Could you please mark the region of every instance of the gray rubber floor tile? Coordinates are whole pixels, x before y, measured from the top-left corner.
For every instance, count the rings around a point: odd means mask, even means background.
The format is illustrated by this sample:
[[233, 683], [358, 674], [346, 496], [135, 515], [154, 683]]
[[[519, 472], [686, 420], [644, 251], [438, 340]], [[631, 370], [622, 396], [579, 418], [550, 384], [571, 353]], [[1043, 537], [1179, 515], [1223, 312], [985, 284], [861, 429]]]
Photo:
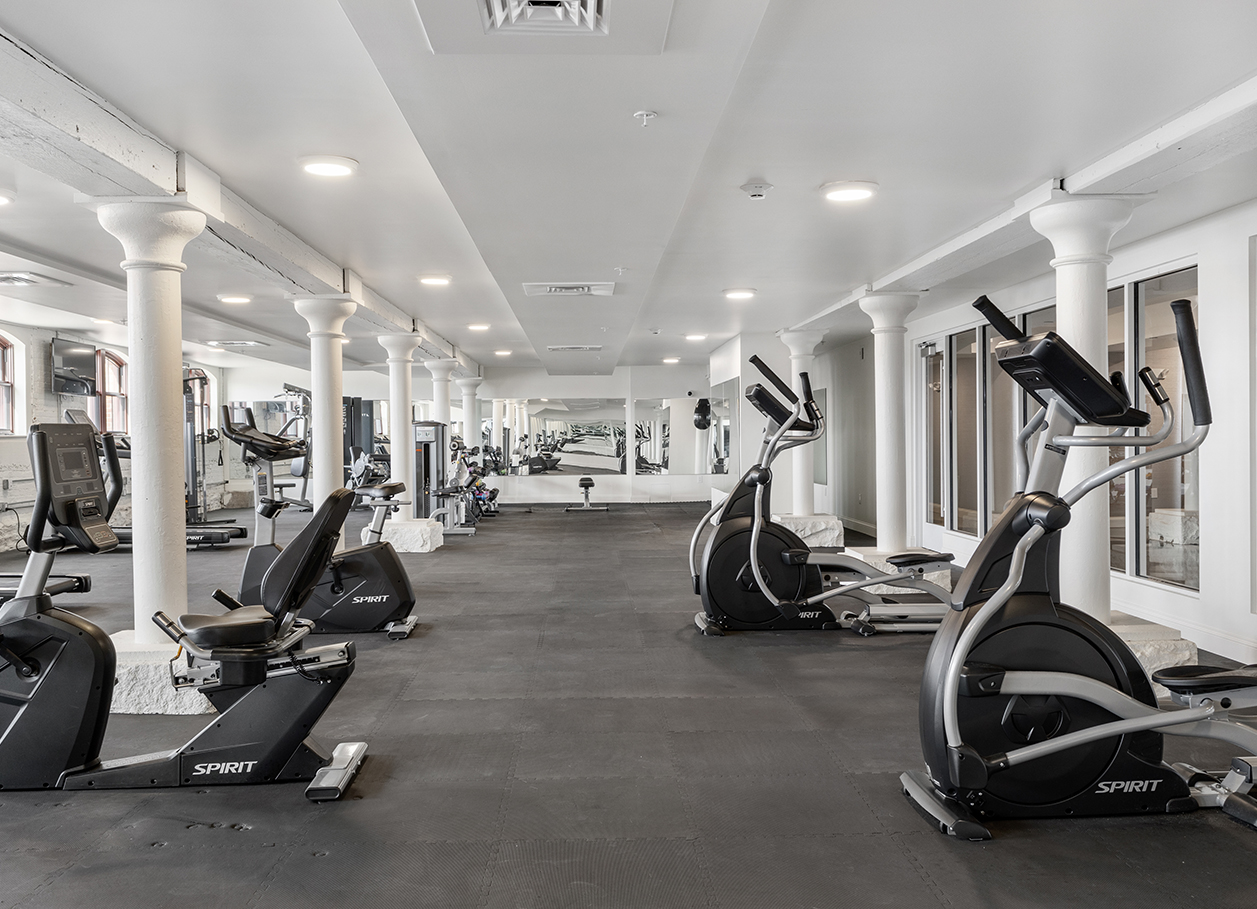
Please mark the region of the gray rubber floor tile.
[[550, 779], [516, 780], [507, 801], [503, 837], [507, 839], [592, 839], [693, 836], [695, 832], [687, 817], [678, 784], [664, 776], [609, 779]]
[[716, 904], [723, 909], [811, 909], [818, 906], [827, 909], [872, 909], [877, 906], [892, 909], [916, 909], [940, 905], [928, 882], [915, 872], [911, 859], [890, 836], [814, 836], [758, 837], [750, 839], [705, 838], [703, 850], [711, 866]]
[[481, 733], [498, 733], [529, 729], [524, 716], [527, 702], [517, 699], [454, 699], [435, 700], [411, 699], [406, 702], [406, 712], [409, 716], [408, 729], [415, 735], [430, 735], [450, 733], [476, 734]]
[[823, 835], [857, 835], [879, 833], [882, 829], [858, 792], [840, 774], [828, 776], [766, 777], [688, 778], [684, 781], [695, 819], [703, 837], [726, 836], [737, 837]]
[[0, 794], [0, 853], [12, 850], [54, 851], [65, 848], [76, 850], [89, 848], [110, 830], [144, 806], [154, 795], [153, 791], [138, 791], [64, 792], [58, 791], [6, 791]]
[[403, 700], [463, 699], [473, 698], [521, 698], [526, 696], [531, 673], [523, 672], [482, 672], [471, 669], [456, 671], [419, 671], [401, 696]]
[[514, 722], [519, 730], [534, 733], [615, 733], [658, 732], [664, 728], [664, 709], [661, 700], [650, 698], [591, 698], [575, 697], [529, 700], [519, 703]]
[[0, 908], [18, 905], [26, 897], [55, 878], [65, 868], [73, 864], [77, 850], [64, 846], [39, 849], [33, 848], [13, 848], [14, 844], [9, 840], [9, 848], [0, 848]]
[[630, 840], [504, 841], [494, 864], [486, 909], [556, 909], [563, 906], [584, 909], [690, 909], [708, 904], [701, 874], [697, 873], [698, 857], [694, 841], [679, 839]]
[[717, 673], [692, 669], [688, 671], [660, 671], [656, 679], [658, 695], [663, 697], [716, 698], [740, 698], [780, 693], [770, 673], [756, 675], [731, 672]]
[[312, 843], [295, 850], [277, 869], [258, 903], [268, 909], [311, 909], [317, 907], [366, 906], [381, 909], [437, 909], [472, 909], [481, 905], [493, 846], [483, 843], [408, 843], [404, 845], [368, 840], [352, 843]]
[[520, 780], [672, 776], [672, 765], [667, 736], [661, 732], [619, 732], [613, 733], [524, 733], [513, 775]]
[[799, 716], [787, 698], [776, 693], [750, 697], [728, 698], [661, 698], [667, 729], [676, 732], [734, 732], [807, 731], [808, 725]]
[[359, 777], [347, 798], [317, 807], [304, 830], [303, 841], [348, 843], [381, 842], [395, 843], [425, 841], [489, 842], [498, 836], [505, 793], [500, 780], [432, 779], [420, 775], [419, 779], [391, 780]]
[[600, 670], [537, 672], [533, 677], [529, 696], [536, 699], [547, 698], [563, 698], [575, 695], [586, 697], [622, 697], [637, 698], [658, 696], [656, 680], [652, 675], [644, 675], [640, 671], [618, 670], [601, 671]]
[[838, 770], [828, 753], [811, 732], [777, 731], [767, 732], [694, 732], [669, 734], [669, 741], [678, 773], [684, 778], [755, 777], [809, 776], [832, 777]]
[[78, 857], [75, 863], [34, 892], [21, 905], [35, 909], [65, 909], [72, 906], [90, 906], [94, 909], [133, 909], [137, 906], [155, 909], [180, 909], [192, 905], [217, 906], [245, 906], [264, 887], [287, 851], [283, 846], [240, 846], [210, 850], [174, 848], [158, 840], [138, 848], [92, 850]]
[[[419, 735], [403, 730], [395, 730], [392, 736], [378, 735], [375, 751], [392, 751], [387, 777], [394, 780], [418, 779], [449, 780], [459, 779], [482, 780], [491, 779], [506, 780], [518, 736], [514, 733]], [[369, 757], [364, 773], [376, 774], [385, 761], [374, 761], [372, 757], [384, 757], [377, 754]], [[392, 741], [398, 742], [395, 749], [387, 746]]]

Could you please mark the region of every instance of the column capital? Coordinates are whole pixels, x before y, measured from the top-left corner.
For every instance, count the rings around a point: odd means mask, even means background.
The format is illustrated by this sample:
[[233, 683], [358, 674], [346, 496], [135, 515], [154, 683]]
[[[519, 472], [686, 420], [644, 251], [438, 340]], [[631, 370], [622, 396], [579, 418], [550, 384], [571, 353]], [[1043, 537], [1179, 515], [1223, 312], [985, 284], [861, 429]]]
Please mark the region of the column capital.
[[1050, 264], [1054, 266], [1093, 262], [1106, 264], [1112, 260], [1108, 252], [1113, 236], [1129, 222], [1133, 209], [1133, 203], [1129, 197], [1096, 195], [1060, 198], [1034, 209], [1028, 214], [1031, 226], [1052, 243], [1056, 257]]
[[122, 269], [147, 268], [184, 271], [186, 267], [181, 259], [184, 248], [189, 241], [202, 233], [206, 225], [206, 214], [187, 203], [183, 195], [149, 197], [92, 197], [82, 203], [96, 211], [98, 221], [104, 229], [121, 242], [126, 258], [121, 264]]
[[888, 332], [896, 332], [901, 333], [906, 331], [906, 318], [916, 309], [919, 299], [919, 294], [889, 293], [870, 293], [864, 295], [859, 301], [860, 308], [873, 319], [873, 333]]
[[826, 332], [822, 330], [795, 330], [781, 332], [779, 336], [781, 340], [788, 348], [792, 357], [804, 357], [813, 356], [816, 346], [820, 344]]
[[356, 312], [357, 304], [349, 294], [291, 294], [287, 297], [292, 301], [296, 310], [307, 322], [310, 328], [309, 337], [324, 336], [343, 337], [342, 331], [345, 321]]
[[474, 396], [477, 389], [484, 381], [483, 377], [476, 376], [474, 377], [462, 378], [455, 380], [455, 384], [460, 388], [465, 396], [470, 395]]
[[434, 359], [425, 361], [423, 365], [428, 369], [432, 376], [434, 381], [441, 381], [446, 382], [450, 381], [452, 373], [461, 365], [457, 359]]
[[417, 333], [409, 332], [399, 332], [382, 334], [377, 337], [378, 342], [388, 353], [390, 362], [397, 360], [403, 362], [413, 362], [413, 352], [421, 342], [421, 338]]

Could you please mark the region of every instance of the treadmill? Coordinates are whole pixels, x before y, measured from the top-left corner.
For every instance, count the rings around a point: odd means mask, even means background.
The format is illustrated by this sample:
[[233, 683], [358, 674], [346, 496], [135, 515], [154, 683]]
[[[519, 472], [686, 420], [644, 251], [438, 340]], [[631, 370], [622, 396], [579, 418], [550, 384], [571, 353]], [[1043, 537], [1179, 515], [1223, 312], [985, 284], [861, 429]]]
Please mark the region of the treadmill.
[[[247, 539], [247, 527], [229, 522], [205, 522], [185, 525], [185, 541], [187, 546], [193, 548], [212, 547], [229, 543], [233, 539]], [[79, 409], [65, 409], [66, 422], [92, 426], [98, 453], [104, 463], [103, 439], [101, 434], [85, 410]], [[115, 477], [107, 468], [105, 474], [109, 481], [107, 498], [110, 504], [110, 514], [122, 492], [121, 476]], [[128, 438], [113, 433], [118, 459], [131, 459], [131, 451]], [[130, 546], [132, 542], [132, 527], [110, 525], [117, 538], [119, 546]], [[0, 597], [4, 592], [4, 588], [0, 586]]]

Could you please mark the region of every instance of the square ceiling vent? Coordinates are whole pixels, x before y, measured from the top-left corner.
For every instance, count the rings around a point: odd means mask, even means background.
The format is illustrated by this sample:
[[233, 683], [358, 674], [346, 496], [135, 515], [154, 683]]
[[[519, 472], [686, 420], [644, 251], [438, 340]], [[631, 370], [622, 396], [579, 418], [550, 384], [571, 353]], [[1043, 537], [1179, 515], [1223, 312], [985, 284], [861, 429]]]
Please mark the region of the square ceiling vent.
[[485, 33], [604, 35], [608, 33], [604, 8], [607, 0], [478, 0]]
[[589, 295], [608, 296], [613, 295], [615, 282], [575, 283], [560, 283], [539, 282], [522, 284], [527, 296], [578, 296]]

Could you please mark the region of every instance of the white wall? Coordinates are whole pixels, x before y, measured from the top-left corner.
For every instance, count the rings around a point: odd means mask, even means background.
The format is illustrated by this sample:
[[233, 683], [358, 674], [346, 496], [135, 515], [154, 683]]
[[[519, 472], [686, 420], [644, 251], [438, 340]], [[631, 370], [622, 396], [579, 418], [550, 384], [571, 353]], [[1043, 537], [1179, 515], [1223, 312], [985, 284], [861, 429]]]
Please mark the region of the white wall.
[[[1200, 451], [1200, 593], [1117, 573], [1113, 574], [1113, 608], [1176, 628], [1201, 647], [1244, 662], [1257, 662], [1257, 580], [1253, 550], [1257, 537], [1257, 502], [1254, 497], [1257, 462], [1257, 416], [1254, 412], [1257, 351], [1253, 313], [1257, 204], [1251, 202], [1130, 245], [1116, 247], [1109, 270], [1110, 287], [1196, 264], [1199, 268], [1199, 324], [1202, 353], [1214, 407], [1214, 424]], [[909, 443], [911, 525], [917, 543], [950, 549], [963, 559], [971, 555], [975, 540], [925, 525], [923, 372], [919, 357], [907, 357], [910, 394]], [[969, 304], [978, 291], [952, 293], [956, 306], [910, 323], [906, 342], [910, 353], [919, 341], [980, 323]], [[983, 289], [1010, 315], [1050, 303], [1055, 290], [1051, 272], [1002, 290]]]
[[845, 525], [868, 535], [876, 534], [876, 495], [873, 340], [871, 334], [865, 338], [825, 351], [817, 356], [813, 370], [813, 388], [827, 388], [829, 411], [827, 415], [828, 485], [818, 487], [818, 506], [824, 501], [826, 510], [837, 515]]

